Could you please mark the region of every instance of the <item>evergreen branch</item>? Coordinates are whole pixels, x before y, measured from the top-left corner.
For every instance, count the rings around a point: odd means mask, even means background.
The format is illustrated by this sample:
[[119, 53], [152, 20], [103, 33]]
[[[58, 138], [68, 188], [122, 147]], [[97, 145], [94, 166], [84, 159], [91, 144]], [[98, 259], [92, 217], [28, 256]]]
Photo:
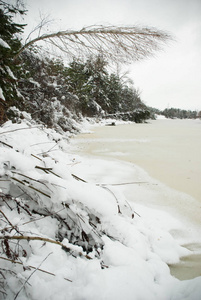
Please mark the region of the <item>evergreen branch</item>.
[[[161, 45], [172, 39], [169, 33], [152, 28], [144, 27], [142, 28], [135, 26], [120, 27], [116, 26], [92, 26], [77, 30], [68, 30], [60, 31], [48, 34], [44, 34], [26, 43], [15, 56], [14, 60], [26, 49], [30, 46], [40, 41], [47, 41], [55, 47], [66, 53], [71, 57], [79, 54], [86, 55], [90, 53], [101, 53], [109, 59], [115, 61], [123, 60], [126, 62], [130, 62], [134, 60], [140, 60], [153, 54], [156, 50], [160, 50]], [[73, 46], [73, 49], [69, 49]]]

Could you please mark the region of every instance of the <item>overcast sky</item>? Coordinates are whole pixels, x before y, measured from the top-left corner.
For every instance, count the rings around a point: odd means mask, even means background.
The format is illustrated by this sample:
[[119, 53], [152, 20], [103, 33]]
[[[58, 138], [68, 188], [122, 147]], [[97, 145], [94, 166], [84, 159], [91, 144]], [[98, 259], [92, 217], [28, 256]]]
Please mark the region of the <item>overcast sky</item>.
[[146, 105], [162, 109], [168, 107], [172, 107], [195, 110], [201, 110], [201, 0], [25, 0], [26, 5], [28, 12], [26, 20], [31, 28], [38, 23], [40, 13], [48, 15], [55, 20], [54, 30], [61, 29], [80, 29], [87, 25], [100, 24], [106, 25], [110, 24], [115, 25], [142, 25], [154, 27], [170, 32], [176, 38], [176, 42], [172, 42], [165, 46], [163, 52], [158, 52], [155, 57], [147, 59], [143, 61], [135, 63], [127, 67], [130, 72], [130, 77], [134, 80], [134, 84], [141, 92], [141, 98]]

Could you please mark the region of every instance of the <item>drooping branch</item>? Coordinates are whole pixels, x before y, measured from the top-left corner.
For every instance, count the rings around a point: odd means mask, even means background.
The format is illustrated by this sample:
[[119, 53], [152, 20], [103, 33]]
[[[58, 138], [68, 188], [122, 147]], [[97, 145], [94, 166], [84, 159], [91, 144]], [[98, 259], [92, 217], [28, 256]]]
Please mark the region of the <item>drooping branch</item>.
[[38, 42], [43, 41], [48, 42], [54, 49], [56, 48], [65, 53], [69, 57], [71, 58], [75, 56], [84, 58], [89, 55], [101, 53], [107, 60], [112, 61], [128, 62], [137, 61], [154, 54], [156, 50], [160, 50], [167, 41], [172, 39], [171, 35], [166, 32], [158, 30], [154, 28], [131, 26], [126, 27], [106, 26], [92, 26], [81, 29], [80, 31], [69, 30], [61, 31], [49, 34], [44, 34], [26, 43], [19, 51], [16, 55], [15, 59], [26, 49], [30, 46]]
[[42, 241], [48, 243], [52, 243], [61, 246], [63, 250], [65, 250], [67, 252], [77, 252], [76, 254], [81, 257], [84, 257], [88, 259], [92, 259], [91, 258], [89, 255], [85, 254], [80, 251], [79, 252], [74, 249], [71, 249], [70, 246], [71, 245], [67, 246], [58, 241], [52, 239], [36, 236], [7, 236], [5, 235], [1, 236], [0, 234], [0, 240], [16, 240], [21, 241], [19, 240], [36, 241]]

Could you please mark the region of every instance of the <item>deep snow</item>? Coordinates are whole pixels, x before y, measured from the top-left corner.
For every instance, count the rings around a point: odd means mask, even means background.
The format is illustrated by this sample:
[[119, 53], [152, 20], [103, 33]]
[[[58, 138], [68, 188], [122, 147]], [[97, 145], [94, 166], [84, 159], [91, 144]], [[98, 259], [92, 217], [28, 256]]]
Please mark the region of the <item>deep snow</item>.
[[[1, 299], [39, 299], [108, 300], [140, 300], [199, 300], [201, 296], [201, 277], [190, 280], [181, 281], [171, 276], [168, 264], [175, 263], [183, 256], [187, 255], [192, 252], [181, 246], [185, 242], [192, 242], [189, 236], [184, 236], [176, 240], [171, 234], [171, 230], [183, 231], [183, 223], [166, 212], [150, 207], [141, 205], [134, 200], [143, 195], [150, 197], [154, 196], [149, 188], [155, 181], [146, 184], [137, 182], [142, 182], [142, 170], [133, 165], [113, 160], [94, 159], [77, 155], [67, 138], [63, 137], [54, 131], [29, 122], [24, 120], [21, 124], [6, 123], [0, 129], [0, 197], [0, 214], [1, 240], [5, 234], [8, 242], [10, 236], [25, 236], [43, 238], [43, 240], [20, 240], [18, 245], [15, 240], [11, 240], [10, 249], [19, 248], [15, 263], [7, 260], [5, 247], [1, 247], [0, 268], [1, 274], [0, 293]], [[77, 224], [73, 223], [75, 227], [79, 226], [96, 244], [98, 248], [94, 247], [92, 252], [86, 252], [87, 242], [76, 245], [71, 244], [62, 229], [59, 217], [68, 220], [67, 215], [77, 220]], [[62, 244], [47, 242], [58, 240], [58, 231], [63, 237]], [[45, 217], [37, 214], [38, 210], [53, 212]], [[122, 183], [130, 183], [135, 182], [131, 185], [112, 185]], [[91, 226], [91, 219], [97, 227]], [[69, 252], [65, 252], [65, 246], [69, 248]], [[28, 214], [25, 208], [33, 215]], [[12, 196], [11, 200], [8, 195]]]

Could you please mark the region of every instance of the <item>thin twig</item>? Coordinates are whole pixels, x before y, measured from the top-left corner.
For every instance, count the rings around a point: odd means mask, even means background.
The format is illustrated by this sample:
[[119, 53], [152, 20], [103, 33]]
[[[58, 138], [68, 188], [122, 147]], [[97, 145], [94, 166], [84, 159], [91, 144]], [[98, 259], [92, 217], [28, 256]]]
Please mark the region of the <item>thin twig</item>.
[[52, 171], [52, 168], [41, 167], [39, 166], [35, 166], [36, 169], [39, 169], [44, 171], [44, 172], [48, 174], [49, 173], [51, 173], [56, 176], [60, 178], [62, 177]]
[[81, 181], [85, 183], [87, 183], [85, 180], [77, 176], [78, 175], [71, 174], [76, 180]]
[[117, 197], [115, 195], [108, 187], [104, 186], [99, 186], [102, 187], [104, 189], [105, 189], [111, 193], [114, 197], [116, 201], [118, 209], [118, 213], [123, 214], [121, 212], [119, 203]]
[[43, 167], [39, 166], [35, 166], [36, 169], [39, 169], [47, 173], [48, 172], [52, 170], [52, 168]]
[[14, 298], [14, 300], [16, 300], [18, 296], [24, 287], [25, 285], [31, 277], [40, 267], [43, 263], [53, 252], [52, 252], [48, 254], [39, 265], [28, 277], [20, 289], [17, 293]]
[[[34, 181], [38, 183], [43, 185], [52, 192], [50, 188], [43, 182], [41, 181], [28, 176], [18, 172], [12, 171], [13, 174], [17, 174], [18, 175], [26, 178], [32, 181]], [[26, 183], [28, 183], [27, 181]]]
[[42, 161], [42, 159], [33, 154], [30, 155], [37, 159], [41, 161]]
[[22, 181], [14, 177], [11, 177], [12, 180], [17, 181], [17, 182], [30, 188], [37, 192], [38, 192], [45, 196], [49, 198], [51, 198], [51, 196], [45, 193], [34, 187], [30, 185], [27, 185]]
[[21, 235], [23, 234], [19, 232], [17, 228], [13, 225], [7, 217], [1, 209], [0, 212], [4, 217], [13, 229]]
[[134, 210], [133, 210], [130, 204], [126, 199], [125, 201], [126, 203], [132, 212], [133, 212], [132, 217], [133, 218], [134, 218], [134, 214], [137, 214], [140, 218], [141, 216]]
[[124, 182], [126, 183], [121, 183], [107, 184], [97, 184], [95, 185], [102, 186], [108, 186], [106, 185], [115, 186], [125, 185], [138, 184], [148, 184], [148, 182]]
[[[21, 226], [25, 225], [29, 223], [35, 222], [45, 218], [53, 216], [61, 211], [65, 209], [66, 208], [63, 208], [58, 211], [53, 213], [51, 213], [48, 215], [44, 215], [43, 217], [37, 218], [34, 219], [21, 224]], [[39, 214], [38, 211], [37, 213]]]
[[23, 130], [25, 130], [30, 129], [28, 130], [33, 129], [37, 129], [41, 127], [41, 125], [33, 127], [19, 128], [12, 130], [11, 130], [4, 132], [0, 132], [0, 135], [9, 133], [18, 131]]
[[14, 148], [12, 146], [4, 142], [0, 141], [0, 143], [10, 148]]
[[[0, 257], [0, 259], [8, 261], [12, 263], [22, 265], [23, 267], [23, 263], [21, 262], [15, 261], [8, 258], [2, 257]], [[43, 272], [50, 275], [55, 276], [57, 276], [53, 273], [39, 268], [37, 268], [38, 271]], [[36, 269], [36, 267], [28, 265], [28, 266], [25, 267], [27, 268]], [[64, 280], [71, 282], [73, 281], [64, 277]]]

